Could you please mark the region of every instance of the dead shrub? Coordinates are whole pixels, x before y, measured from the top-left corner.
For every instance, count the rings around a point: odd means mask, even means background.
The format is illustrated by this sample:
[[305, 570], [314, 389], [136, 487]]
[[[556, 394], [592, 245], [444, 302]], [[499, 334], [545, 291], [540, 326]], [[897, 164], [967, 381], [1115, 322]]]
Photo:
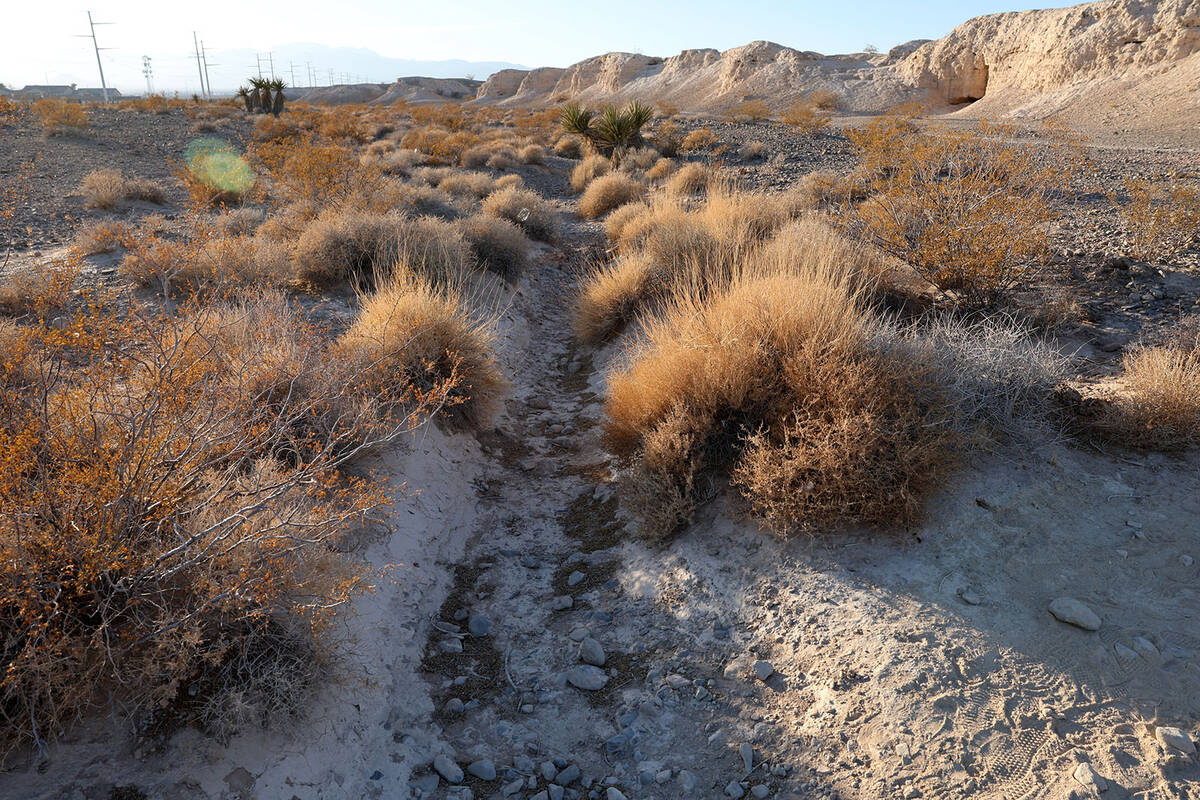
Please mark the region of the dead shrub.
[[123, 224], [119, 223], [94, 221], [84, 224], [76, 234], [73, 243], [74, 250], [81, 255], [95, 255], [111, 252], [120, 246], [127, 230]]
[[[688, 132], [683, 138], [679, 145], [679, 149], [685, 152], [693, 152], [699, 150], [710, 148], [716, 144], [718, 140], [716, 135], [709, 127], [701, 127]], [[663, 155], [667, 155], [665, 150]]]
[[294, 122], [286, 118], [267, 115], [258, 118], [254, 125], [252, 133], [253, 138], [259, 141], [284, 141], [300, 136], [299, 126]]
[[219, 215], [215, 221], [215, 226], [223, 233], [228, 236], [239, 236], [253, 234], [264, 221], [266, 217], [264, 210], [248, 207], [231, 210]]
[[622, 157], [620, 163], [620, 170], [627, 172], [632, 172], [640, 170], [646, 170], [652, 167], [660, 160], [661, 156], [655, 148], [649, 147], [639, 147], [626, 152]]
[[524, 180], [519, 174], [508, 174], [496, 178], [493, 184], [493, 192], [501, 191], [506, 189], [513, 188], [520, 189], [524, 188]]
[[460, 224], [463, 235], [470, 247], [478, 265], [511, 282], [517, 279], [526, 266], [530, 243], [521, 228], [505, 219], [480, 214], [463, 220]]
[[808, 173], [797, 182], [790, 193], [799, 206], [808, 210], [815, 210], [848, 206], [867, 197], [867, 184], [857, 175], [844, 176], [827, 170]]
[[727, 110], [725, 115], [730, 119], [742, 122], [758, 122], [770, 118], [771, 111], [766, 102], [760, 99], [747, 99]]
[[664, 179], [673, 173], [677, 167], [676, 162], [670, 158], [660, 158], [654, 164], [645, 174], [647, 179], [653, 181], [659, 181]]
[[491, 176], [480, 172], [450, 174], [437, 184], [439, 189], [452, 195], [460, 195], [481, 198], [486, 196], [494, 190], [495, 182]]
[[518, 154], [521, 163], [528, 165], [541, 165], [545, 163], [546, 155], [546, 151], [543, 146], [536, 144], [530, 144], [521, 148]]
[[504, 148], [491, 154], [486, 162], [486, 167], [500, 171], [510, 171], [516, 169], [519, 165], [515, 154], [511, 149]]
[[360, 285], [370, 283], [378, 275], [385, 275], [402, 254], [410, 266], [429, 279], [444, 280], [469, 268], [471, 264], [470, 253], [460, 231], [451, 223], [432, 217], [413, 218], [342, 210], [320, 215], [302, 234], [295, 248], [296, 276], [304, 284], [315, 287], [331, 286], [348, 280]]
[[793, 127], [806, 134], [815, 134], [825, 130], [831, 124], [832, 116], [829, 112], [821, 109], [806, 99], [795, 103], [787, 109], [781, 118], [782, 122]]
[[0, 277], [0, 314], [11, 317], [31, 318], [41, 320], [49, 319], [65, 310], [70, 304], [75, 283], [82, 266], [76, 258], [70, 257], [38, 265], [33, 268], [11, 270]]
[[591, 181], [601, 176], [609, 173], [612, 169], [612, 162], [608, 159], [598, 155], [590, 155], [572, 169], [569, 177], [570, 189], [576, 193], [582, 193]]
[[529, 237], [541, 241], [551, 242], [556, 235], [558, 226], [553, 208], [545, 199], [535, 192], [515, 186], [497, 190], [482, 202], [482, 212], [487, 215], [506, 219], [522, 228]]
[[620, 173], [601, 176], [590, 183], [579, 201], [581, 216], [588, 219], [596, 219], [621, 206], [641, 199], [647, 190], [643, 183]]
[[361, 308], [351, 328], [336, 342], [338, 356], [362, 375], [367, 389], [386, 393], [391, 386], [437, 387], [450, 384], [446, 402], [437, 414], [455, 428], [480, 430], [492, 422], [508, 384], [493, 354], [493, 321], [471, 311], [463, 297], [446, 285], [436, 286], [400, 264], [377, 290], [363, 298]]
[[756, 140], [742, 145], [737, 152], [737, 157], [739, 161], [746, 162], [760, 160], [763, 156], [763, 152], [766, 146], [764, 142]]
[[665, 183], [666, 190], [669, 194], [683, 196], [695, 195], [707, 189], [711, 176], [710, 170], [702, 164], [690, 163], [679, 168]]
[[605, 230], [609, 241], [615, 242], [620, 239], [626, 225], [633, 220], [649, 212], [650, 206], [644, 202], [631, 202], [617, 208], [608, 215], [605, 221]]
[[554, 154], [560, 157], [571, 159], [579, 159], [582, 155], [582, 146], [578, 138], [573, 136], [565, 136], [558, 139], [555, 143], [553, 150]]
[[610, 378], [605, 423], [605, 441], [625, 466], [623, 495], [648, 539], [661, 540], [688, 524], [693, 508], [717, 478], [728, 476], [754, 511], [771, 528], [784, 533], [844, 524], [905, 525], [919, 519], [923, 496], [939, 483], [953, 459], [953, 425], [939, 388], [925, 368], [873, 352], [869, 346], [869, 318], [852, 284], [835, 271], [803, 265], [805, 253], [797, 252], [801, 265], [783, 273], [745, 269], [715, 294], [680, 288], [660, 315], [648, 321], [624, 368]]
[[837, 93], [830, 90], [818, 89], [809, 93], [806, 99], [809, 105], [816, 109], [824, 111], [834, 111], [839, 107], [841, 99]]
[[138, 200], [159, 204], [164, 203], [164, 191], [159, 185], [149, 180], [136, 178], [126, 178], [118, 170], [104, 169], [87, 173], [80, 185], [80, 193], [84, 196], [87, 207], [109, 210], [116, 208], [125, 201]]
[[1129, 232], [1132, 254], [1138, 259], [1153, 263], [1167, 262], [1188, 250], [1200, 245], [1200, 190], [1177, 183], [1152, 183], [1144, 179], [1126, 180], [1126, 191], [1129, 196], [1128, 201], [1120, 205], [1120, 211]]

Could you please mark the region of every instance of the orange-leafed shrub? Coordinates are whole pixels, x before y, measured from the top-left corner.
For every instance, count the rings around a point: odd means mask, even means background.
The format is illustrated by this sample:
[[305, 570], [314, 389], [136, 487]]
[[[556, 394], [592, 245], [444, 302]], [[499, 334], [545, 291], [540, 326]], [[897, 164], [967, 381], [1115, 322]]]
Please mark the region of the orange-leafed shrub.
[[795, 102], [781, 117], [781, 121], [796, 128], [802, 132], [811, 134], [819, 132], [827, 128], [831, 121], [831, 114], [807, 100]]
[[46, 136], [77, 135], [86, 131], [90, 124], [90, 118], [86, 108], [81, 104], [55, 98], [45, 98], [33, 102], [33, 110], [41, 123]]
[[1187, 250], [1200, 245], [1200, 190], [1180, 183], [1154, 184], [1142, 178], [1125, 182], [1129, 199], [1119, 207], [1130, 235], [1133, 254], [1140, 259], [1153, 262], [1167, 261]]
[[53, 740], [77, 716], [118, 704], [145, 728], [197, 722], [222, 736], [294, 704], [319, 674], [318, 650], [330, 616], [364, 587], [367, 575], [337, 554], [340, 539], [386, 502], [382, 486], [340, 470], [353, 455], [412, 429], [455, 388], [454, 377], [377, 388], [329, 353], [324, 338], [300, 319], [283, 297], [268, 295], [230, 306], [190, 308], [170, 317], [98, 303], [71, 317], [66, 326], [0, 327], [7, 355], [0, 367], [0, 739], [3, 749]]

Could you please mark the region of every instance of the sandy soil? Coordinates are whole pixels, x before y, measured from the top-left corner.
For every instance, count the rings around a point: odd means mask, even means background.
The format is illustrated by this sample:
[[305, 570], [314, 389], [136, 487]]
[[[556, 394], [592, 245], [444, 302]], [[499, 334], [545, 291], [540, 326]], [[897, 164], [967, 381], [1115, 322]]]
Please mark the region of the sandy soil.
[[[573, 198], [558, 195], [565, 235], [557, 247], [545, 247], [504, 304], [500, 351], [515, 388], [495, 429], [475, 438], [427, 429], [375, 463], [409, 486], [388, 528], [367, 536], [360, 557], [389, 574], [346, 620], [337, 680], [297, 717], [222, 744], [184, 730], [158, 751], [141, 752], [118, 714], [81, 724], [68, 738], [0, 774], [0, 796], [18, 798], [491, 798], [951, 798], [1200, 798], [1200, 762], [1156, 740], [1159, 726], [1175, 726], [1200, 737], [1200, 455], [1107, 454], [1072, 443], [1018, 444], [968, 455], [961, 477], [930, 502], [927, 524], [907, 533], [842, 531], [783, 541], [760, 530], [718, 489], [693, 528], [664, 548], [649, 548], [634, 537], [615, 500], [612, 464], [598, 441], [605, 377], [620, 358], [620, 346], [593, 351], [574, 346], [569, 326], [575, 279], [601, 242], [599, 225], [575, 220]], [[845, 142], [835, 139], [787, 151], [775, 176], [770, 162], [746, 167], [764, 186], [787, 178], [795, 165], [839, 167]], [[1166, 304], [1119, 305], [1127, 342], [1171, 317]], [[1100, 618], [1097, 631], [1065, 624], [1047, 610], [1060, 597], [1081, 601]], [[1143, 150], [1111, 144], [1113, 170], [1149, 169]], [[564, 187], [566, 162], [556, 159], [528, 183]], [[1091, 346], [1079, 370], [1101, 369], [1120, 353]], [[593, 661], [605, 656], [600, 671], [581, 670], [581, 650]], [[1088, 763], [1108, 788], [1086, 785]], [[456, 777], [446, 758], [468, 772], [455, 784], [438, 773]], [[1069, 257], [1094, 268], [1100, 252]], [[1198, 297], [1190, 282], [1178, 301]], [[771, 136], [766, 125], [745, 136]]]

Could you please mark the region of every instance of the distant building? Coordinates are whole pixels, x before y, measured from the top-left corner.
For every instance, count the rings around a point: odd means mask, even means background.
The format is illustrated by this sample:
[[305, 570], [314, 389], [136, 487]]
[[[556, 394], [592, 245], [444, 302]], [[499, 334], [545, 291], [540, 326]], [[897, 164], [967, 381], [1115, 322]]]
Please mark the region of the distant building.
[[[104, 90], [100, 88], [79, 88], [74, 84], [69, 85], [28, 85], [19, 90], [10, 93], [10, 95], [24, 100], [33, 100], [49, 98], [72, 100], [80, 102], [104, 102]], [[121, 94], [116, 88], [108, 88], [108, 95], [110, 100], [120, 99]]]

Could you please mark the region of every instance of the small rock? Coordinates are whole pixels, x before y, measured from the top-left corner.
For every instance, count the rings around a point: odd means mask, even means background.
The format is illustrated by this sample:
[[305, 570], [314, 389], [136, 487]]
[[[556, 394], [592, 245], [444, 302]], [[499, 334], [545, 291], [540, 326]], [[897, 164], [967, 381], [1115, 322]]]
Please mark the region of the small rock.
[[458, 638], [450, 638], [442, 641], [441, 646], [444, 652], [451, 654], [463, 653], [463, 644]]
[[1183, 566], [1188, 567], [1192, 566], [1194, 564], [1194, 560], [1192, 556], [1184, 554], [1179, 557], [1179, 561]]
[[457, 765], [453, 759], [443, 753], [434, 758], [433, 765], [434, 769], [443, 779], [452, 784], [456, 784], [461, 783], [464, 777], [463, 770]]
[[967, 589], [962, 591], [959, 595], [963, 602], [969, 605], [976, 606], [980, 605], [982, 601], [980, 596], [975, 592], [969, 589]]
[[770, 662], [763, 660], [757, 660], [754, 664], [752, 669], [756, 677], [762, 681], [766, 681], [776, 672]]
[[568, 786], [580, 779], [581, 773], [580, 768], [575, 764], [571, 764], [562, 770], [556, 777], [556, 782], [564, 786]]
[[504, 796], [511, 796], [521, 791], [525, 786], [524, 778], [518, 778], [503, 786], [501, 791]]
[[468, 629], [473, 636], [484, 636], [488, 634], [490, 630], [491, 624], [490, 620], [486, 617], [481, 615], [472, 615], [469, 620], [468, 625]]
[[559, 611], [568, 609], [572, 607], [574, 603], [573, 598], [569, 595], [560, 595], [553, 598], [550, 604], [552, 611]]
[[563, 800], [565, 791], [563, 786], [552, 783], [546, 788], [549, 796], [549, 800]]
[[606, 800], [627, 800], [624, 794], [614, 786], [609, 786], [606, 792]]
[[547, 791], [542, 791], [531, 796], [530, 800], [549, 800], [549, 796]]
[[410, 787], [416, 790], [417, 795], [421, 797], [425, 797], [430, 795], [436, 791], [440, 781], [439, 776], [435, 773], [431, 773], [410, 781]]
[[458, 714], [463, 712], [464, 708], [464, 703], [460, 698], [454, 697], [447, 701], [444, 707], [444, 711], [449, 714]]
[[657, 784], [662, 785], [666, 783], [671, 779], [672, 773], [670, 769], [662, 769], [655, 774], [654, 781]]
[[579, 571], [574, 571], [567, 577], [567, 585], [572, 588], [582, 582], [586, 578], [585, 574]]
[[588, 637], [581, 642], [579, 652], [580, 659], [587, 664], [599, 667], [604, 666], [606, 659], [606, 655], [601, 645], [594, 638]]
[[591, 634], [590, 630], [584, 626], [574, 628], [570, 633], [569, 638], [573, 641], [580, 642], [589, 637]]
[[753, 748], [751, 744], [747, 742], [743, 742], [739, 747], [739, 753], [744, 766], [744, 771], [747, 775], [753, 770]]
[[570, 684], [580, 689], [588, 691], [597, 691], [605, 687], [608, 681], [608, 676], [604, 671], [593, 665], [583, 665], [572, 668], [567, 674], [567, 679]]
[[558, 771], [552, 762], [547, 761], [542, 763], [539, 768], [541, 774], [544, 780], [548, 783], [554, 780]]
[[1080, 763], [1076, 767], [1072, 775], [1075, 781], [1085, 786], [1094, 788], [1099, 792], [1103, 792], [1107, 790], [1108, 786], [1107, 781], [1088, 763]]
[[698, 780], [695, 774], [688, 770], [680, 770], [678, 777], [681, 788], [685, 794], [690, 794], [695, 790]]
[[1132, 641], [1133, 649], [1137, 651], [1143, 658], [1150, 659], [1156, 659], [1161, 656], [1156, 646], [1144, 637], [1135, 637]]
[[1060, 597], [1050, 603], [1049, 610], [1052, 615], [1061, 621], [1089, 631], [1095, 631], [1100, 628], [1101, 620], [1093, 611], [1080, 601], [1070, 597]]
[[734, 800], [744, 797], [744, 791], [741, 786], [737, 781], [731, 781], [725, 788], [725, 794]]
[[1190, 735], [1185, 731], [1176, 727], [1158, 727], [1155, 732], [1156, 739], [1162, 744], [1187, 754], [1192, 754], [1196, 753], [1196, 747]]
[[484, 758], [471, 763], [467, 768], [467, 772], [478, 779], [486, 781], [492, 781], [496, 779], [497, 775], [497, 771], [494, 762], [490, 759]]
[[770, 792], [769, 788], [763, 784], [758, 784], [751, 787], [751, 794], [759, 800], [763, 800], [769, 796]]

